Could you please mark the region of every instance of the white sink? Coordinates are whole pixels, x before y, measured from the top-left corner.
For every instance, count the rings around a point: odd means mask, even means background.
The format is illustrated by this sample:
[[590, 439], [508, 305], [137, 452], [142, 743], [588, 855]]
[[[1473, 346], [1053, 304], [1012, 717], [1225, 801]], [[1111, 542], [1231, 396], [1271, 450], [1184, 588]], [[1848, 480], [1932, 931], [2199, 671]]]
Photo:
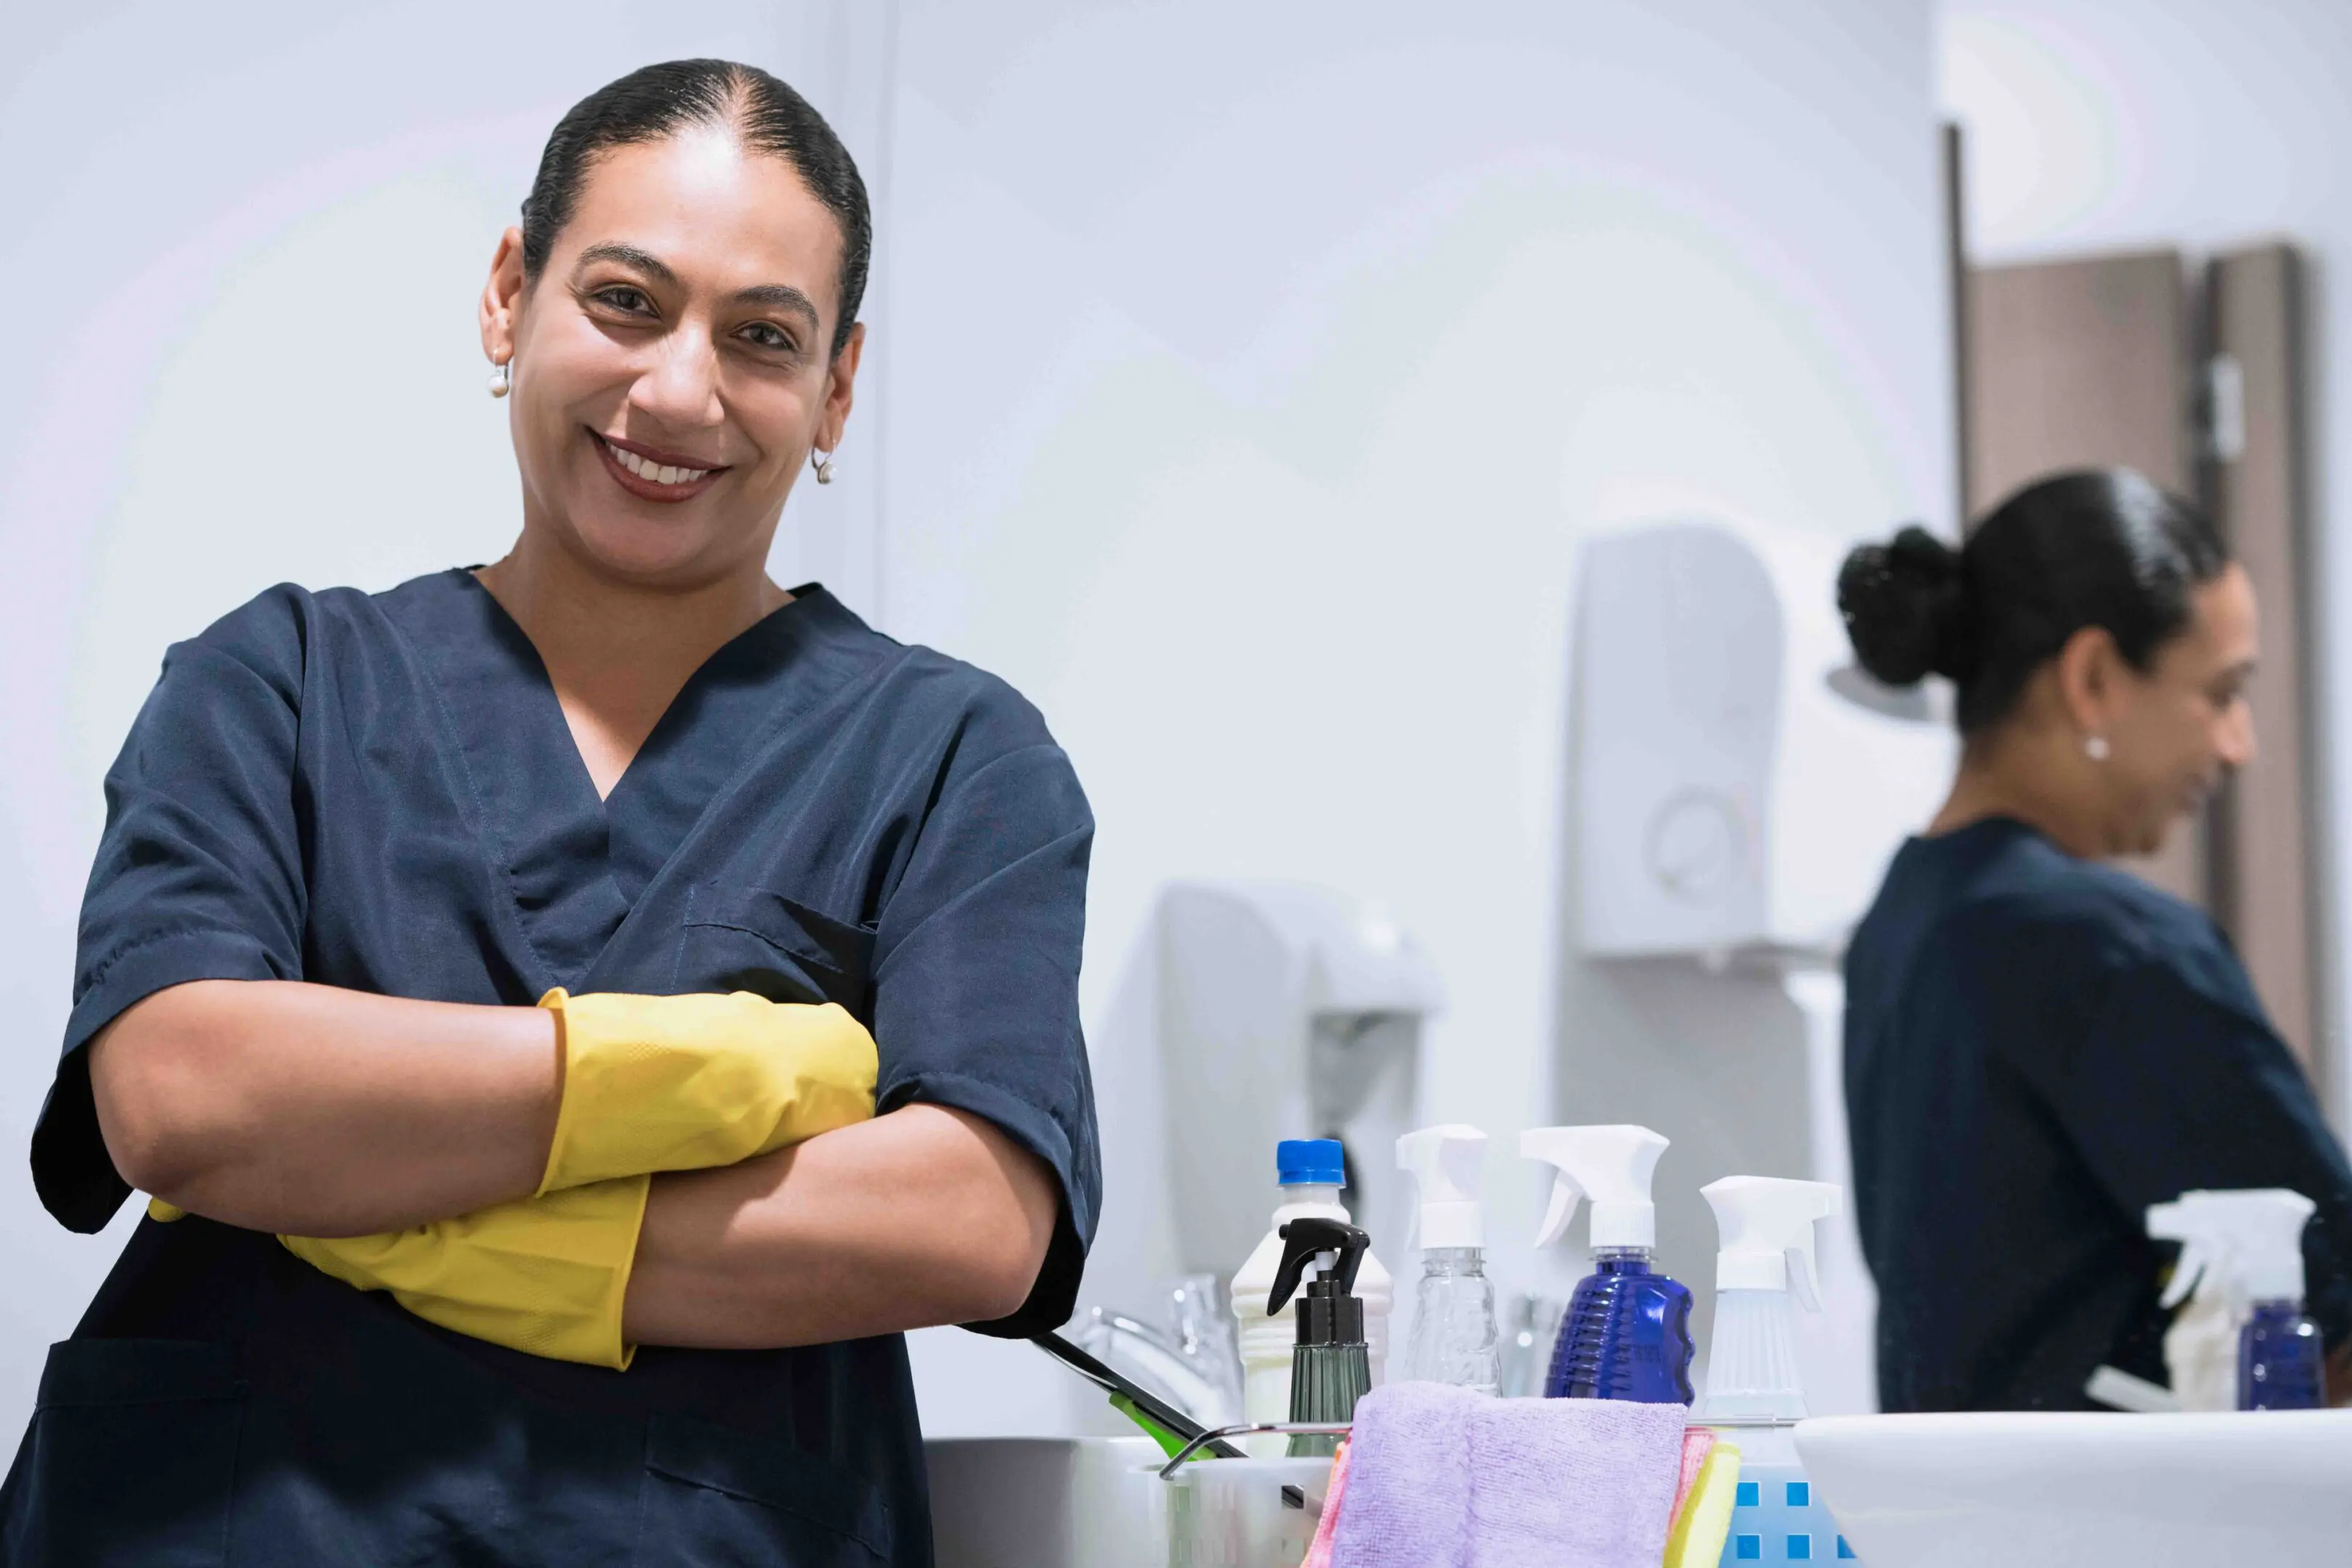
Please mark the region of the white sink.
[[1156, 1470], [1166, 1456], [1150, 1437], [990, 1437], [929, 1439], [925, 1443], [938, 1568], [1163, 1568], [1167, 1562], [1165, 1501]]
[[1795, 1444], [1811, 1479], [1865, 1568], [2211, 1568], [2218, 1563], [2265, 1568], [2343, 1568], [2352, 1562], [2352, 1410], [2209, 1415], [1993, 1414], [1822, 1417], [1795, 1427]]
[[1016, 1437], [932, 1439], [926, 1442], [938, 1568], [1297, 1568], [1313, 1534], [1328, 1482], [1329, 1459], [1216, 1459], [1190, 1463], [1172, 1483], [1157, 1475], [1165, 1457], [1150, 1438]]

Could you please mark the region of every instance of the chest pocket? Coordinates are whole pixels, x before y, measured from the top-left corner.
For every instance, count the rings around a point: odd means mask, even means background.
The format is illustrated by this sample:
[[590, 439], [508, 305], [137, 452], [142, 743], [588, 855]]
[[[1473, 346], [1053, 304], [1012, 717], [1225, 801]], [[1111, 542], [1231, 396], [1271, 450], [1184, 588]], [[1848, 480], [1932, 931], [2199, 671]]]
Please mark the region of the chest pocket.
[[876, 934], [869, 928], [834, 918], [778, 892], [708, 883], [689, 891], [675, 983], [680, 991], [749, 991], [776, 1002], [836, 1003], [871, 1027], [871, 969]]

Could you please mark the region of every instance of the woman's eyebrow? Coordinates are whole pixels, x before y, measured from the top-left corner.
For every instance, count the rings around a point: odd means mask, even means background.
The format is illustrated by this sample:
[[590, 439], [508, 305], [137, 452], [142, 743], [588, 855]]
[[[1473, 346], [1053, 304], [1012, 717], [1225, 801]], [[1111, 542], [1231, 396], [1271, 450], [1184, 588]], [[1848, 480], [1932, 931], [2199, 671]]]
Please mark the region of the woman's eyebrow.
[[680, 280], [675, 271], [655, 256], [635, 246], [619, 243], [608, 242], [593, 245], [583, 249], [575, 267], [575, 271], [599, 262], [610, 262], [632, 267], [669, 287], [680, 287]]
[[761, 305], [780, 309], [803, 317], [811, 331], [819, 325], [819, 316], [814, 305], [803, 291], [788, 285], [772, 284], [753, 287], [739, 291], [735, 297], [740, 303]]

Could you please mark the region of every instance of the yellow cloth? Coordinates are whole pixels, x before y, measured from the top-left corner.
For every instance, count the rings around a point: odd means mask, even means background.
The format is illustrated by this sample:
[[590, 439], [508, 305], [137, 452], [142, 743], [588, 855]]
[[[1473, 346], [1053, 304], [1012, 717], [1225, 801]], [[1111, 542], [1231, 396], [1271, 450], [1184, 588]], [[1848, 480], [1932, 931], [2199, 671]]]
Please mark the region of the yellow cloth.
[[559, 1118], [540, 1189], [543, 1193], [620, 1176], [727, 1166], [873, 1116], [877, 1064], [875, 1043], [866, 1030], [839, 1006], [775, 1003], [747, 992], [657, 997], [609, 993], [572, 997], [557, 988], [539, 1003], [558, 1015], [565, 1063]]
[[1706, 1458], [1669, 1536], [1662, 1568], [1714, 1568], [1721, 1560], [1733, 1516], [1741, 1457], [1738, 1448], [1719, 1440]]
[[287, 1249], [319, 1270], [362, 1291], [388, 1290], [404, 1309], [440, 1326], [536, 1355], [618, 1369], [626, 1368], [635, 1348], [622, 1342], [622, 1311], [651, 1180], [642, 1174], [580, 1186], [394, 1233], [342, 1239], [279, 1238]]

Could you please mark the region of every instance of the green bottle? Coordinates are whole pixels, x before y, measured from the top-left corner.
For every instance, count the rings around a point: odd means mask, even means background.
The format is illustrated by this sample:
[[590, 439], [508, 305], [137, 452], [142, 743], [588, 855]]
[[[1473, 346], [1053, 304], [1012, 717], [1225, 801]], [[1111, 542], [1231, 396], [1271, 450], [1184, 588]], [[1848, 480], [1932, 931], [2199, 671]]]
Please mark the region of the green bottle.
[[[1301, 1218], [1286, 1223], [1279, 1231], [1285, 1249], [1268, 1301], [1267, 1316], [1276, 1314], [1298, 1289], [1308, 1262], [1319, 1264], [1318, 1272], [1298, 1294], [1288, 1419], [1297, 1425], [1351, 1422], [1358, 1400], [1370, 1388], [1370, 1374], [1362, 1302], [1352, 1294], [1357, 1273], [1369, 1245], [1368, 1234], [1357, 1227], [1324, 1218]], [[1293, 1435], [1287, 1451], [1292, 1458], [1330, 1456], [1340, 1440], [1335, 1436]]]

